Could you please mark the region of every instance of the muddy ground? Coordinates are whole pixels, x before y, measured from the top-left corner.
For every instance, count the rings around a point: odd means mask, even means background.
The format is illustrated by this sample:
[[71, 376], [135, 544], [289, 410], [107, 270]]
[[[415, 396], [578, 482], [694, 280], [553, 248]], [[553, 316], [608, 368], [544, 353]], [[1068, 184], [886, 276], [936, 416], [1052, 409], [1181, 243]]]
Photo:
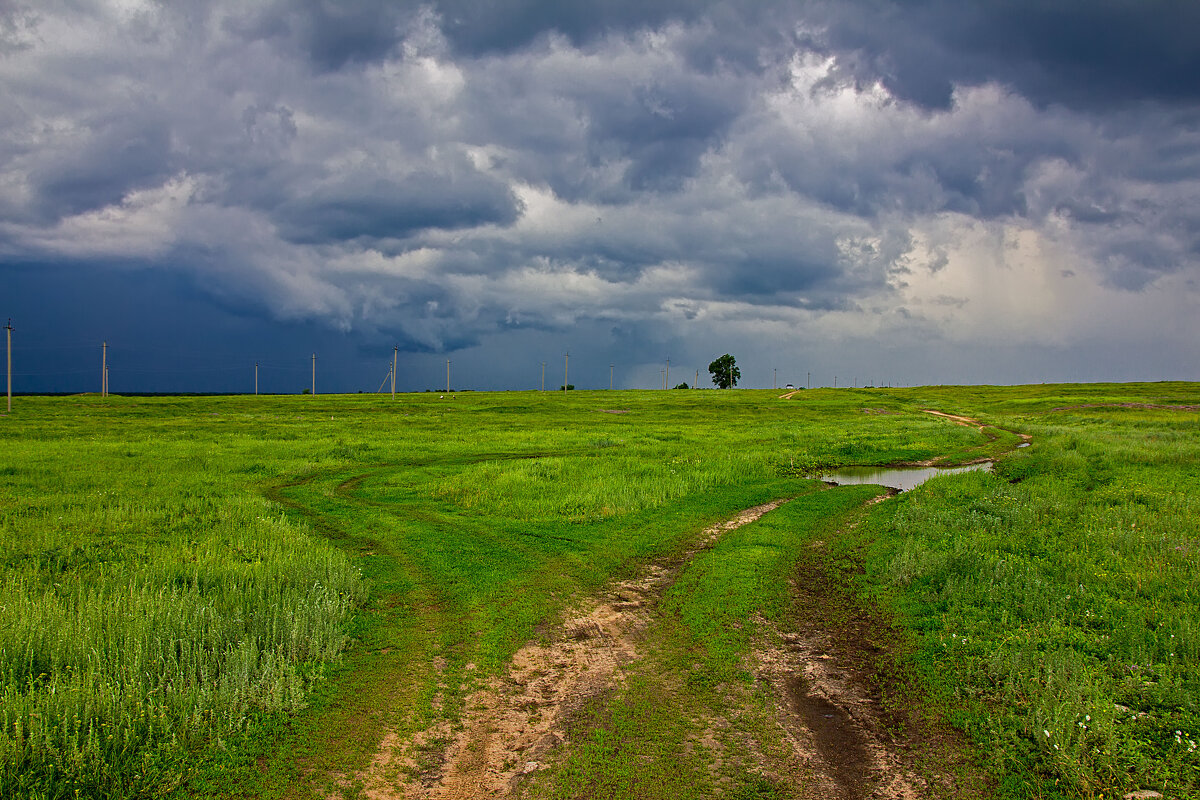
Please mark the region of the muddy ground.
[[[760, 620], [761, 635], [752, 658], [756, 681], [768, 687], [775, 700], [776, 722], [791, 751], [786, 765], [743, 765], [747, 773], [762, 767], [774, 774], [804, 775], [802, 782], [789, 788], [792, 796], [840, 799], [949, 797], [958, 794], [958, 779], [926, 767], [929, 752], [945, 765], [947, 753], [963, 749], [955, 734], [921, 709], [901, 662], [902, 643], [887, 622], [855, 603], [841, 577], [825, 563], [822, 543], [817, 542], [793, 581], [798, 616], [790, 632], [780, 633]], [[499, 797], [520, 796], [529, 777], [564, 758], [571, 745], [572, 721], [588, 701], [620, 688], [640, 658], [658, 601], [693, 556], [728, 531], [753, 521], [785, 502], [780, 500], [746, 510], [702, 532], [691, 551], [676, 559], [648, 565], [636, 579], [620, 582], [579, 606], [577, 613], [515, 654], [505, 675], [489, 681], [468, 697], [458, 724], [444, 721], [404, 742], [394, 734], [386, 735], [369, 768], [357, 778], [370, 800]]]

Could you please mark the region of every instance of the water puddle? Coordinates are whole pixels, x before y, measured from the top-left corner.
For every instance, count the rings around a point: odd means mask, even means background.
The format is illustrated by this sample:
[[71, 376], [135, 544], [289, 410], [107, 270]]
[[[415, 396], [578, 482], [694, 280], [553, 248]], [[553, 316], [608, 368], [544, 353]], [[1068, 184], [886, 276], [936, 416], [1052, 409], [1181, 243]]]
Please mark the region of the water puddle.
[[991, 469], [992, 461], [976, 464], [957, 467], [918, 467], [902, 468], [863, 466], [842, 468], [822, 475], [821, 480], [839, 485], [848, 485], [869, 484], [880, 485], [900, 491], [907, 491], [936, 476]]

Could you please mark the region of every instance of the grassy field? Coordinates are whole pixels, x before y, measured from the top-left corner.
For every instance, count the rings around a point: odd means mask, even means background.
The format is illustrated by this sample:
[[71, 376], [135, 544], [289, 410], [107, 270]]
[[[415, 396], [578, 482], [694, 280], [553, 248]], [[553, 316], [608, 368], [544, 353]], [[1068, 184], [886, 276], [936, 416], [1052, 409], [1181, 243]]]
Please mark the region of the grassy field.
[[[597, 698], [582, 715], [569, 752], [525, 786], [531, 797], [802, 797], [804, 775], [789, 783], [734, 765], [716, 769], [687, 731], [706, 715], [727, 716], [754, 758], [774, 759], [780, 736], [744, 665], [760, 629], [786, 627], [799, 610], [787, 583], [818, 538], [826, 545], [817, 565], [898, 632], [916, 704], [947, 709], [983, 782], [972, 797], [1110, 797], [1150, 787], [1173, 797], [1200, 797], [1200, 618], [1196, 615], [1200, 504], [1200, 446], [1197, 384], [806, 390], [787, 400], [763, 391], [594, 392], [376, 396], [177, 398], [20, 398], [0, 426], [0, 797], [354, 796], [385, 731], [403, 738], [459, 717], [471, 689], [505, 670], [514, 652], [579, 601], [649, 562], [681, 555], [704, 526], [769, 499], [797, 498], [689, 560], [669, 590], [643, 660], [620, 691]], [[1006, 452], [995, 472], [945, 477], [864, 511], [870, 488], [821, 489], [813, 471], [839, 465], [968, 460]], [[925, 408], [974, 417], [995, 427], [988, 434], [922, 413]], [[1033, 446], [1015, 451], [1015, 431], [1034, 435]], [[436, 742], [417, 756], [436, 760]]]

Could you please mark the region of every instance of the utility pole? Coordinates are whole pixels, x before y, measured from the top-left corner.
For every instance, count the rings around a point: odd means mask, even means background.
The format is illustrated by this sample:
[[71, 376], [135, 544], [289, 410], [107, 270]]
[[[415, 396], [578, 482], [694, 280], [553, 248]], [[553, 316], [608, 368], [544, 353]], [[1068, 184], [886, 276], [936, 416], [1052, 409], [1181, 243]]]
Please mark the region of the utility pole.
[[834, 377], [833, 388], [837, 389], [837, 376], [835, 375]]
[[315, 372], [316, 356], [315, 351], [312, 355], [312, 381], [311, 394], [316, 397], [315, 384]]
[[668, 389], [669, 385], [669, 371], [670, 361], [669, 356], [666, 360], [666, 367], [664, 373], [664, 390]]
[[569, 352], [564, 354], [564, 382], [563, 389], [565, 393], [569, 384], [568, 376], [569, 360]]
[[394, 346], [392, 367], [391, 374], [391, 387], [392, 399], [395, 400], [395, 392], [396, 374], [397, 364], [398, 346]]
[[615, 364], [610, 363], [610, 392], [613, 388], [613, 371]]
[[698, 370], [697, 368], [695, 375], [694, 383], [693, 385], [693, 389], [698, 389]]
[[778, 390], [777, 379], [777, 368], [773, 368], [773, 389]]
[[446, 363], [446, 393], [449, 394], [450, 392], [450, 368], [451, 360], [447, 358]]
[[811, 371], [810, 371], [808, 372], [807, 373], [807, 388], [811, 390]]
[[258, 375], [258, 371], [259, 365], [257, 361], [255, 362], [254, 377], [255, 395], [257, 396], [259, 394]]
[[11, 324], [11, 317], [5, 326], [7, 334], [7, 412], [11, 414], [12, 406], [12, 370], [11, 341], [13, 328]]
[[101, 397], [107, 397], [108, 391], [107, 379], [108, 375], [107, 364], [107, 342], [105, 341], [102, 345], [102, 376]]
[[541, 391], [544, 392], [545, 388], [544, 383], [546, 362], [542, 360], [541, 365]]

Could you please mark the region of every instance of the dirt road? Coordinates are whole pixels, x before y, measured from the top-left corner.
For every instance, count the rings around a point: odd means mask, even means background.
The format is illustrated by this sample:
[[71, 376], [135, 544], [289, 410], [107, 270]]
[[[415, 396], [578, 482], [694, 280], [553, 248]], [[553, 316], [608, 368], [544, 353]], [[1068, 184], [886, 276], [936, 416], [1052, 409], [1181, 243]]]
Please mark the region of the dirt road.
[[[698, 551], [713, 545], [724, 533], [757, 520], [786, 501], [778, 500], [748, 509], [703, 531], [683, 558], [651, 564], [635, 579], [619, 582], [578, 607], [578, 611], [540, 639], [529, 642], [514, 655], [504, 676], [490, 680], [468, 697], [459, 724], [444, 721], [406, 741], [387, 734], [369, 768], [357, 780], [370, 800], [409, 798], [448, 800], [521, 795], [527, 777], [561, 761], [572, 745], [567, 722], [589, 700], [622, 687], [627, 673], [642, 658], [647, 629], [654, 625], [658, 601]], [[776, 698], [776, 721], [791, 749], [790, 760], [798, 772], [808, 776], [795, 797], [902, 800], [946, 795], [946, 785], [912, 772], [911, 743], [895, 738], [895, 720], [883, 706], [874, 673], [880, 635], [871, 631], [865, 616], [849, 627], [831, 628], [821, 620], [820, 580], [811, 572], [798, 578], [793, 590], [807, 602], [798, 632], [782, 634], [760, 620], [762, 635], [753, 655], [755, 676]]]

